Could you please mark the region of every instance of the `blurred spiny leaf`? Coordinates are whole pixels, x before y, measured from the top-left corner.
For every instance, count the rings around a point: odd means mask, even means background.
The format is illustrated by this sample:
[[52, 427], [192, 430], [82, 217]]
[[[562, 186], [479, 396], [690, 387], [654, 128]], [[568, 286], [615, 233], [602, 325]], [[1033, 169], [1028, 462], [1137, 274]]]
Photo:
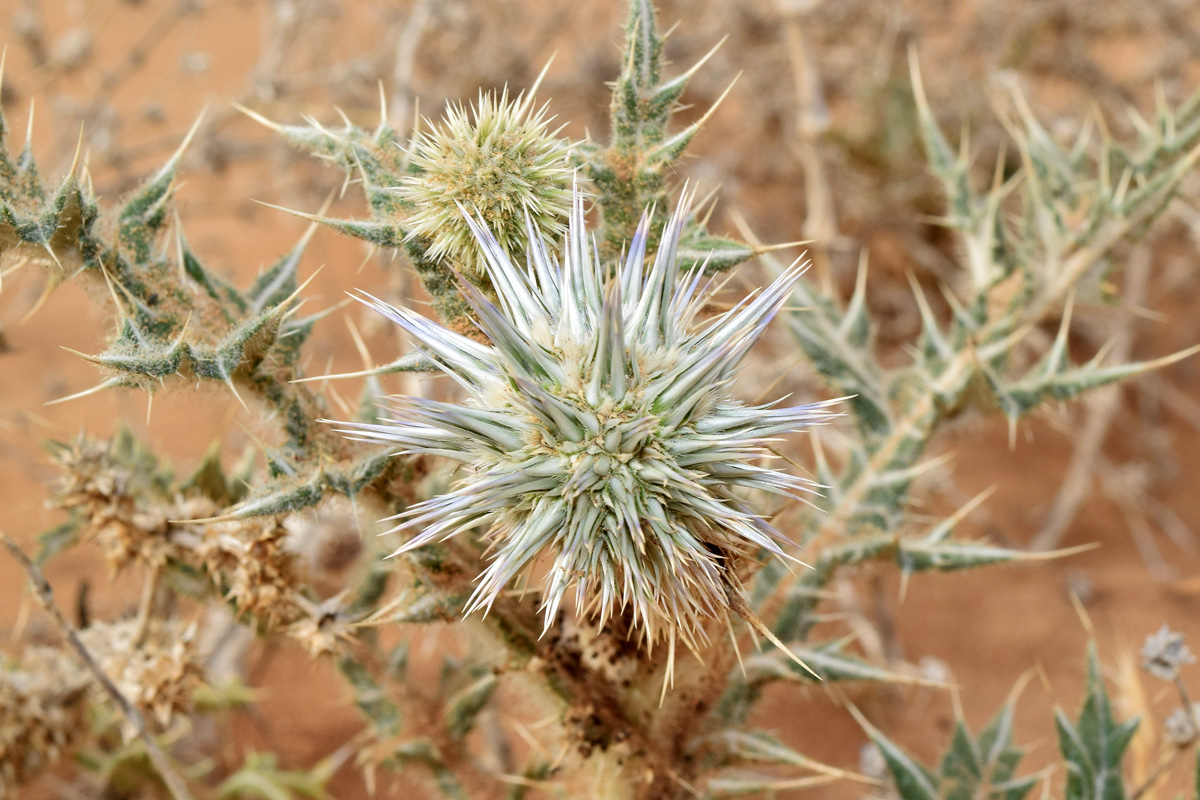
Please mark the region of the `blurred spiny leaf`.
[[[860, 681], [898, 684], [914, 684], [923, 682], [908, 675], [876, 665], [847, 653], [844, 649], [849, 640], [843, 639], [832, 642], [805, 646], [792, 645], [788, 648], [824, 681]], [[751, 656], [746, 659], [747, 673], [751, 681], [764, 681], [782, 678], [787, 679], [813, 680], [813, 676], [785, 657], [779, 658], [774, 653]]]
[[446, 766], [436, 745], [430, 739], [422, 737], [405, 742], [396, 747], [389, 760], [402, 768], [412, 764], [422, 765], [429, 769], [433, 778], [433, 786], [443, 796], [452, 800], [468, 800], [468, 796], [454, 772]]
[[911, 757], [856, 711], [855, 716], [883, 757], [902, 800], [976, 800], [981, 797], [990, 800], [1022, 800], [1039, 780], [1039, 775], [1016, 779], [1015, 771], [1024, 751], [1012, 745], [1014, 705], [1010, 700], [976, 739], [962, 718], [956, 719], [950, 745], [937, 769], [927, 767]]
[[35, 560], [40, 564], [72, 545], [77, 541], [82, 527], [81, 520], [75, 516], [58, 525], [39, 534], [38, 539], [39, 548]]
[[1095, 644], [1089, 642], [1085, 698], [1077, 721], [1072, 722], [1061, 709], [1054, 710], [1060, 750], [1067, 765], [1067, 782], [1065, 796], [1067, 800], [1123, 800], [1126, 795], [1122, 774], [1122, 760], [1140, 721], [1137, 717], [1119, 724], [1114, 717], [1102, 676]]
[[338, 659], [338, 667], [354, 691], [354, 701], [359, 710], [370, 722], [378, 738], [387, 739], [396, 736], [400, 733], [403, 718], [399, 707], [387, 697], [386, 691], [373, 677], [367, 667], [348, 657]]
[[461, 740], [472, 730], [479, 715], [485, 707], [496, 687], [497, 681], [495, 675], [489, 672], [454, 694], [447, 701], [445, 713], [445, 723], [447, 732], [453, 740]]
[[[1067, 349], [1071, 305], [1088, 276], [1106, 264], [1114, 247], [1140, 236], [1161, 211], [1200, 157], [1200, 134], [1191, 129], [1198, 101], [1190, 100], [1174, 112], [1160, 108], [1161, 123], [1128, 149], [1104, 135], [1098, 148], [1083, 135], [1069, 147], [1060, 146], [1032, 114], [1022, 94], [1013, 92], [1017, 119], [1007, 125], [1023, 157], [1018, 174], [1006, 178], [999, 160], [990, 183], [978, 191], [972, 184], [970, 150], [964, 145], [955, 151], [940, 130], [922, 86], [914, 56], [911, 73], [919, 123], [931, 171], [942, 183], [948, 207], [942, 222], [960, 238], [960, 272], [943, 291], [949, 319], [935, 311], [919, 281], [912, 280], [920, 327], [909, 364], [885, 368], [873, 352], [872, 326], [865, 298], [865, 259], [849, 301], [843, 305], [803, 282], [793, 292], [794, 309], [783, 310], [785, 323], [819, 375], [836, 393], [845, 394], [856, 426], [835, 468], [826, 460], [817, 440], [816, 469], [827, 491], [813, 502], [824, 514], [806, 515], [806, 538], [820, 537], [815, 571], [791, 578], [769, 564], [756, 577], [756, 603], [783, 594], [776, 631], [786, 640], [802, 639], [816, 601], [813, 589], [824, 585], [833, 570], [869, 559], [893, 557], [904, 572], [965, 568], [1014, 560], [1018, 554], [983, 543], [950, 542], [944, 535], [917, 539], [906, 532], [908, 495], [913, 481], [931, 462], [923, 461], [928, 443], [947, 422], [964, 414], [1002, 411], [1013, 420], [1053, 400], [1065, 400], [1192, 355], [1196, 348], [1140, 363], [1103, 363], [1103, 354], [1080, 366], [1071, 363]], [[1015, 356], [1029, 332], [1055, 317], [1062, 321], [1058, 335], [1033, 367]]]
[[241, 767], [217, 786], [217, 797], [222, 798], [260, 798], [264, 800], [292, 800], [297, 797], [313, 798], [319, 800], [328, 797], [325, 786], [332, 774], [331, 763], [326, 759], [310, 770], [287, 770], [279, 768], [277, 755], [273, 753], [258, 753], [252, 752], [247, 754]]

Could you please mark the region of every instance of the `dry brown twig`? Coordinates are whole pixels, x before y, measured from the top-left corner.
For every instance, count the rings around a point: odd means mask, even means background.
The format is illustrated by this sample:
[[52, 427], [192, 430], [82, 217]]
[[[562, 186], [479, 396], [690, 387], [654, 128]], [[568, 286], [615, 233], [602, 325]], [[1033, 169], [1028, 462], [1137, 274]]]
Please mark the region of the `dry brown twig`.
[[430, 18], [430, 0], [418, 0], [403, 24], [397, 41], [395, 59], [393, 67], [391, 100], [389, 104], [398, 116], [396, 122], [396, 130], [407, 131], [414, 121], [415, 111], [413, 107], [413, 77], [416, 53]]
[[820, 139], [831, 126], [830, 113], [824, 99], [815, 61], [805, 41], [797, 14], [781, 8], [789, 57], [796, 86], [796, 138], [791, 142], [793, 151], [801, 164], [804, 178], [806, 216], [803, 228], [803, 238], [814, 240], [812, 256], [822, 286], [829, 292], [833, 283], [833, 272], [828, 255], [838, 234], [833, 195], [820, 152]]
[[172, 765], [169, 758], [152, 735], [143, 715], [103, 670], [95, 658], [80, 639], [76, 630], [65, 618], [55, 602], [52, 588], [42, 571], [15, 541], [5, 533], [0, 533], [0, 540], [12, 556], [23, 567], [36, 599], [55, 624], [68, 644], [119, 708], [145, 746], [147, 754], [174, 800], [194, 800], [184, 780]]

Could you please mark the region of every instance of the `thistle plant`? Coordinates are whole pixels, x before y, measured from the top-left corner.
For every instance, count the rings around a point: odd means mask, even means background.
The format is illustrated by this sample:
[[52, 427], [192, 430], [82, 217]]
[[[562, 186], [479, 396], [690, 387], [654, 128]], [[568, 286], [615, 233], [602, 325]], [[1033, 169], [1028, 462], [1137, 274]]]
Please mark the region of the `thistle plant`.
[[[364, 723], [346, 747], [370, 783], [386, 769], [426, 778], [430, 797], [521, 797], [537, 792], [651, 800], [765, 794], [833, 780], [872, 782], [847, 767], [819, 763], [752, 721], [766, 688], [813, 682], [924, 683], [902, 665], [870, 659], [832, 619], [830, 583], [853, 570], [891, 562], [906, 581], [916, 574], [1047, 557], [956, 533], [980, 498], [939, 520], [913, 515], [915, 481], [937, 461], [937, 434], [959, 417], [999, 412], [1011, 419], [1185, 357], [1071, 361], [1072, 308], [1125, 248], [1163, 215], [1200, 158], [1200, 94], [1142, 127], [1131, 145], [1103, 133], [1062, 144], [1016, 94], [1009, 124], [1021, 158], [982, 179], [964, 147], [948, 144], [912, 61], [913, 116], [946, 204], [941, 221], [959, 246], [940, 310], [916, 289], [921, 329], [905, 360], [876, 346], [865, 263], [848, 298], [768, 255], [774, 247], [709, 231], [710, 210], [675, 184], [686, 150], [713, 110], [683, 127], [674, 118], [698, 64], [671, 77], [650, 0], [631, 0], [608, 135], [573, 141], [527, 93], [482, 94], [473, 110], [453, 104], [444, 122], [399, 132], [384, 108], [377, 126], [275, 123], [250, 110], [289, 143], [329, 163], [364, 192], [361, 219], [299, 213], [315, 222], [299, 243], [244, 287], [222, 278], [189, 243], [173, 204], [185, 148], [113, 208], [99, 201], [81, 158], [57, 188], [43, 181], [31, 148], [12, 156], [0, 131], [0, 271], [28, 264], [53, 286], [67, 279], [90, 282], [115, 310], [115, 331], [90, 362], [102, 372], [94, 391], [170, 391], [202, 382], [227, 392], [257, 433], [249, 455], [230, 471], [217, 446], [182, 478], [127, 432], [106, 443], [85, 437], [49, 448], [63, 478], [52, 501], [68, 518], [41, 538], [41, 561], [77, 544], [97, 544], [113, 577], [140, 576], [142, 593], [130, 619], [67, 623], [38, 567], [9, 542], [62, 635], [63, 680], [57, 689], [31, 677], [45, 653], [32, 649], [4, 665], [0, 693], [0, 792], [47, 766], [13, 745], [24, 737], [44, 743], [47, 758], [77, 749], [94, 769], [93, 789], [109, 791], [118, 767], [151, 764], [177, 799], [202, 786], [221, 796], [320, 794], [335, 756], [296, 774], [265, 754], [213, 771], [189, 749], [193, 717], [254, 703], [239, 684], [205, 686], [182, 622], [200, 619], [197, 640], [263, 636], [336, 663]], [[432, 303], [428, 318], [389, 297], [394, 275], [356, 275], [362, 301], [404, 331], [413, 349], [361, 371], [357, 403], [328, 387], [339, 376], [310, 374], [303, 355], [322, 314], [299, 317], [305, 247], [319, 225], [370, 244], [384, 270], [412, 269]], [[962, 723], [939, 773], [914, 763], [864, 714], [864, 730], [880, 749], [904, 800], [984, 796], [1022, 800], [1035, 780], [1019, 774], [1009, 705], [978, 738]], [[1124, 798], [1122, 759], [1133, 725], [1115, 720], [1093, 655], [1080, 722], [1057, 716], [1070, 800]], [[773, 319], [807, 364], [792, 371], [801, 398], [764, 404], [742, 374]], [[405, 639], [378, 630], [443, 623], [466, 643], [431, 655], [437, 678], [426, 681]], [[426, 397], [387, 397], [386, 380], [397, 373], [449, 376]], [[1146, 663], [1177, 680], [1186, 660], [1175, 636], [1162, 633]], [[774, 279], [734, 297], [730, 271], [758, 257]], [[1184, 698], [1173, 736], [1195, 742], [1193, 706]], [[793, 432], [810, 429], [811, 459], [797, 454]], [[391, 538], [358, 535], [390, 515]], [[758, 652], [754, 633], [783, 645]], [[751, 636], [733, 629], [732, 616], [751, 623]]]
[[700, 267], [681, 279], [676, 250], [688, 209], [684, 201], [662, 235], [651, 265], [645, 265], [649, 220], [645, 217], [615, 278], [609, 282], [585, 230], [582, 193], [576, 192], [561, 269], [528, 218], [528, 266], [517, 267], [481, 215], [469, 222], [500, 303], [496, 306], [466, 280], [460, 286], [490, 347], [371, 297], [366, 302], [408, 332], [424, 353], [467, 391], [470, 401], [459, 406], [417, 398], [394, 399], [391, 420], [346, 425], [344, 432], [403, 447], [400, 452], [440, 455], [462, 463], [468, 472], [453, 491], [405, 509], [399, 529], [419, 532], [393, 555], [484, 526], [493, 555], [464, 611], [489, 610], [501, 592], [544, 551], [554, 554], [541, 592], [545, 631], [553, 625], [567, 591], [574, 586], [576, 606], [602, 626], [629, 611], [632, 632], [651, 644], [665, 634], [673, 651], [676, 635], [693, 652], [708, 644], [707, 626], [732, 608], [747, 614], [737, 574], [739, 561], [760, 551], [783, 558], [790, 543], [737, 495], [740, 490], [797, 497], [812, 490], [812, 482], [759, 466], [772, 438], [826, 418], [823, 403], [782, 409], [742, 404], [730, 394], [735, 372], [804, 271], [795, 264], [759, 294], [712, 318], [696, 319], [711, 298], [712, 279], [705, 282]]

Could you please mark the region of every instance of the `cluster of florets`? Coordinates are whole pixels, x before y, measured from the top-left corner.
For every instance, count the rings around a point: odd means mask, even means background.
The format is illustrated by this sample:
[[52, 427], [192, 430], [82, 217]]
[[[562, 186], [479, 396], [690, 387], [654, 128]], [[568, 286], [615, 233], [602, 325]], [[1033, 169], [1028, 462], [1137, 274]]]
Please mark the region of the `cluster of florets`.
[[46, 647], [34, 647], [26, 650], [19, 666], [0, 668], [0, 797], [7, 797], [73, 749], [88, 732], [88, 694], [90, 675], [60, 650]]
[[[489, 222], [504, 253], [524, 253], [530, 236], [556, 242], [561, 239], [570, 205], [571, 170], [568, 157], [570, 144], [550, 131], [545, 106], [535, 108], [532, 93], [510, 101], [506, 89], [499, 94], [482, 92], [471, 113], [461, 105], [450, 106], [443, 124], [419, 135], [409, 153], [414, 173], [402, 181], [395, 191], [413, 210], [405, 224], [410, 236], [429, 242], [426, 256], [435, 262], [448, 258], [454, 267], [477, 277], [485, 273], [485, 265], [459, 206], [478, 210]], [[534, 231], [527, 236], [526, 219]]]
[[239, 613], [251, 616], [264, 628], [282, 630], [315, 654], [338, 653], [350, 638], [351, 624], [336, 601], [318, 602], [306, 596], [315, 578], [323, 582], [326, 593], [334, 593], [345, 577], [344, 573], [362, 553], [363, 545], [355, 515], [341, 504], [330, 503], [308, 519], [295, 514], [236, 519], [213, 519], [218, 506], [212, 499], [195, 492], [183, 492], [157, 480], [145, 464], [134, 466], [116, 443], [83, 438], [56, 447], [55, 456], [62, 473], [55, 502], [73, 513], [83, 541], [97, 542], [114, 574], [135, 563], [155, 570], [173, 565], [202, 570]]
[[1177, 678], [1182, 667], [1195, 662], [1195, 657], [1185, 643], [1182, 633], [1171, 631], [1165, 623], [1157, 632], [1147, 637], [1141, 651], [1143, 669], [1161, 680], [1173, 681]]
[[[6, 797], [83, 743], [93, 731], [89, 713], [93, 704], [107, 699], [92, 673], [85, 669], [76, 656], [64, 648], [38, 646], [26, 648], [17, 664], [0, 666], [0, 797]], [[131, 619], [114, 622], [96, 622], [78, 633], [82, 642], [102, 670], [133, 705], [148, 716], [160, 730], [166, 729], [176, 716], [192, 711], [193, 697], [203, 678], [191, 631], [174, 622], [140, 622]], [[134, 735], [126, 721], [125, 736]]]
[[166, 728], [175, 715], [191, 711], [193, 693], [201, 685], [203, 673], [194, 642], [195, 630], [172, 620], [143, 623], [131, 619], [107, 623], [97, 623], [80, 632], [81, 641], [125, 697], [147, 715], [162, 729]]
[[553, 559], [543, 587], [543, 613], [548, 627], [572, 587], [578, 611], [604, 622], [614, 614], [629, 613], [630, 627], [651, 643], [663, 635], [695, 648], [704, 637], [707, 620], [724, 619], [738, 590], [734, 570], [739, 558], [762, 551], [784, 557], [787, 540], [746, 503], [747, 490], [792, 496], [812, 490], [809, 481], [761, 466], [773, 438], [829, 416], [822, 404], [788, 408], [747, 405], [735, 399], [729, 387], [742, 360], [789, 294], [802, 269], [794, 266], [760, 293], [715, 316], [702, 317], [713, 287], [699, 267], [681, 277], [676, 252], [687, 211], [682, 207], [664, 231], [656, 254], [647, 260], [648, 221], [644, 220], [615, 276], [609, 279], [585, 231], [582, 195], [576, 194], [561, 267], [529, 221], [528, 267], [519, 268], [481, 220], [467, 219], [486, 263], [499, 306], [464, 280], [461, 290], [490, 346], [452, 332], [412, 312], [369, 297], [366, 302], [401, 326], [469, 395], [462, 405], [408, 397], [395, 398], [391, 417], [376, 424], [346, 424], [345, 433], [400, 446], [402, 452], [436, 454], [462, 463], [463, 475], [452, 491], [406, 509], [398, 528], [419, 530], [397, 553], [483, 527], [491, 544], [490, 559], [465, 610], [488, 610], [510, 583], [544, 553]]

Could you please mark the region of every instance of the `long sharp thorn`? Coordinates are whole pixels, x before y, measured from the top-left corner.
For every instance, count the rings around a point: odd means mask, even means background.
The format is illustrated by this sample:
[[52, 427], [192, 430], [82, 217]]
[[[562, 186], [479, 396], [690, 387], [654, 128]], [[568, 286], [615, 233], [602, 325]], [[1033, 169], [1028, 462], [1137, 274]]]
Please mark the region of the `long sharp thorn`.
[[[321, 271], [324, 265], [320, 266], [314, 272], [287, 297], [274, 307], [276, 311], [284, 309], [301, 294], [306, 287], [310, 284]], [[295, 313], [293, 308], [292, 310], [285, 312], [284, 316], [291, 313]]]
[[375, 368], [355, 372], [310, 376], [290, 380], [289, 383], [297, 384], [310, 382], [361, 377], [367, 377], [378, 374]]
[[690, 80], [721, 48], [729, 40], [729, 34], [726, 34], [704, 55], [690, 68], [680, 75], [674, 80]]
[[750, 607], [740, 586], [735, 584], [737, 577], [730, 573], [729, 580], [725, 585], [726, 594], [730, 609], [736, 613], [756, 631], [779, 649], [791, 660], [797, 664], [819, 681], [824, 679], [787, 647], [762, 621]]
[[542, 82], [555, 59], [557, 55], [557, 51], [552, 53], [526, 94], [526, 103], [532, 103], [535, 95], [540, 87]]
[[816, 240], [811, 239], [809, 240], [802, 240], [773, 244], [752, 246], [752, 251], [755, 256], [814, 243]]
[[968, 501], [934, 529], [935, 533], [947, 532], [956, 527], [964, 519], [997, 491], [999, 485], [993, 485], [980, 492]]
[[244, 106], [234, 101], [231, 106], [254, 121], [277, 132], [283, 132], [283, 126]]
[[78, 166], [82, 155], [84, 138], [84, 125], [81, 121], [77, 144], [69, 170], [67, 172], [68, 177], [75, 177]]
[[725, 614], [725, 620], [731, 643], [737, 659], [742, 677], [747, 679], [747, 673], [740, 647], [733, 627], [731, 615]]
[[26, 140], [25, 147], [32, 147], [35, 112], [35, 99], [31, 97], [27, 122]]
[[363, 362], [364, 367], [367, 371], [371, 369], [372, 360], [365, 344], [356, 326], [351, 318], [346, 317], [346, 323], [355, 346]]
[[227, 377], [223, 381], [233, 394], [239, 403], [245, 411], [249, 412], [248, 406], [237, 390], [231, 378]]
[[329, 220], [319, 215], [288, 208], [260, 200], [252, 199], [252, 202], [265, 207], [280, 211], [319, 224], [327, 223]]
[[43, 243], [42, 247], [48, 254], [60, 271], [65, 271], [65, 270], [61, 262], [48, 243]]
[[173, 169], [177, 166], [182, 159], [183, 154], [190, 145], [199, 130], [207, 112], [207, 105], [200, 112], [180, 144], [159, 172], [160, 175]]
[[113, 377], [106, 380], [95, 386], [77, 393], [49, 401], [43, 404], [47, 406], [58, 404], [85, 397], [111, 387], [117, 386], [120, 382], [119, 378]]
[[174, 349], [182, 344], [185, 336], [189, 328], [192, 317], [192, 312], [189, 312], [187, 317], [175, 341], [172, 345], [172, 349]]
[[23, 325], [33, 318], [44, 304], [55, 287], [57, 282], [48, 279], [45, 287], [37, 300], [31, 308], [19, 320], [18, 325]]

